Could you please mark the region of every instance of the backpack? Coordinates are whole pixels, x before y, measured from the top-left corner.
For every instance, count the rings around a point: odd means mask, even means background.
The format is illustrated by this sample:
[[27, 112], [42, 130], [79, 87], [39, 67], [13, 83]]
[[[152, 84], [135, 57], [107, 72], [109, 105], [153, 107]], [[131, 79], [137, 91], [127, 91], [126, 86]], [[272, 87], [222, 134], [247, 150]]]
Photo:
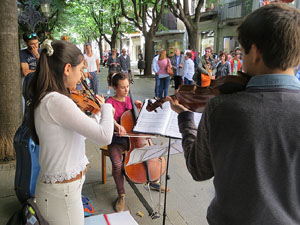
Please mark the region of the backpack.
[[22, 207], [22, 208], [17, 211], [9, 220], [6, 225], [49, 225], [49, 224], [42, 216], [40, 212], [37, 207], [35, 198], [29, 198], [26, 202]]
[[84, 211], [84, 216], [87, 217], [95, 214], [95, 211], [94, 206], [91, 200], [88, 198], [82, 195], [82, 200]]

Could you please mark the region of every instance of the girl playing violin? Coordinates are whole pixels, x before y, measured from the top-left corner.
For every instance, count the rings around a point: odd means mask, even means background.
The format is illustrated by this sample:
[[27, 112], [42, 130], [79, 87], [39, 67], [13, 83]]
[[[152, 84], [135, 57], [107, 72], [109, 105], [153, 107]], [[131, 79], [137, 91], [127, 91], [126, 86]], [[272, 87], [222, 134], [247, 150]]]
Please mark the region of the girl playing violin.
[[31, 100], [30, 109], [30, 126], [33, 140], [40, 145], [39, 159], [40, 167], [40, 171], [35, 193], [38, 207], [42, 215], [50, 224], [57, 225], [84, 225], [84, 214], [81, 196], [82, 186], [85, 179], [85, 173], [89, 162], [85, 154], [85, 138], [88, 138], [103, 146], [110, 143], [113, 135], [113, 116], [111, 104], [104, 104], [104, 97], [98, 97], [101, 107], [101, 112], [89, 118], [85, 113], [81, 111], [71, 99], [69, 90], [75, 89], [77, 83], [81, 76], [81, 71], [84, 65], [82, 52], [74, 45], [65, 41], [54, 41], [46, 40], [41, 46], [42, 50], [37, 68], [29, 87], [29, 96]]

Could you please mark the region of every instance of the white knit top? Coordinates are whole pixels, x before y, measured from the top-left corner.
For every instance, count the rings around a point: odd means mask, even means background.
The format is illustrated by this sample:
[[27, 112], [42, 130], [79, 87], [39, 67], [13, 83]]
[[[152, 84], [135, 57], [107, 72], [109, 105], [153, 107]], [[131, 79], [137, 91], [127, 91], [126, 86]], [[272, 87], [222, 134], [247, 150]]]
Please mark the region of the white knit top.
[[103, 104], [100, 113], [92, 118], [83, 113], [69, 97], [55, 92], [51, 92], [42, 99], [34, 114], [36, 131], [39, 138], [40, 146], [39, 158], [40, 168], [40, 174], [39, 176], [43, 182], [50, 183], [54, 183], [58, 181], [68, 180], [75, 177], [86, 168], [88, 160], [85, 154], [85, 137], [95, 142], [101, 146], [108, 145], [111, 141], [113, 133], [113, 116], [111, 104]]

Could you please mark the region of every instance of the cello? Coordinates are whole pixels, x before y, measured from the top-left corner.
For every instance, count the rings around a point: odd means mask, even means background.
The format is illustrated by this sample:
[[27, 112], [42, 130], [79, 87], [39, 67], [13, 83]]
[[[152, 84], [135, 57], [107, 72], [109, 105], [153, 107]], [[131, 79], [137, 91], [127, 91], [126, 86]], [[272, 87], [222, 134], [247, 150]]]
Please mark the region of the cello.
[[132, 104], [132, 111], [130, 110], [126, 111], [121, 117], [121, 124], [125, 129], [129, 136], [130, 145], [128, 153], [126, 154], [124, 163], [125, 173], [129, 179], [135, 183], [140, 184], [158, 180], [166, 171], [166, 162], [165, 157], [151, 159], [147, 161], [131, 165], [127, 165], [129, 161], [131, 152], [136, 148], [140, 148], [146, 146], [150, 146], [154, 145], [152, 141], [150, 136], [148, 137], [139, 137], [135, 134], [130, 137], [130, 135], [137, 119], [138, 110], [133, 101], [132, 95], [131, 91], [129, 92]]

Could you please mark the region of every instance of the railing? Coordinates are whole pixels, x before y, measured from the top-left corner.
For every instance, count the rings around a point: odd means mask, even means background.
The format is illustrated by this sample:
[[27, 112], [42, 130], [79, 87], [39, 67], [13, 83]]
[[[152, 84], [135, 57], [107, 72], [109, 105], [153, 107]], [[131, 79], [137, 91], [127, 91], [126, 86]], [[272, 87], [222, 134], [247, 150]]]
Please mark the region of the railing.
[[220, 6], [220, 12], [219, 10], [221, 22], [222, 21], [230, 19], [241, 18], [251, 13], [252, 11], [252, 0], [236, 0], [225, 3]]

